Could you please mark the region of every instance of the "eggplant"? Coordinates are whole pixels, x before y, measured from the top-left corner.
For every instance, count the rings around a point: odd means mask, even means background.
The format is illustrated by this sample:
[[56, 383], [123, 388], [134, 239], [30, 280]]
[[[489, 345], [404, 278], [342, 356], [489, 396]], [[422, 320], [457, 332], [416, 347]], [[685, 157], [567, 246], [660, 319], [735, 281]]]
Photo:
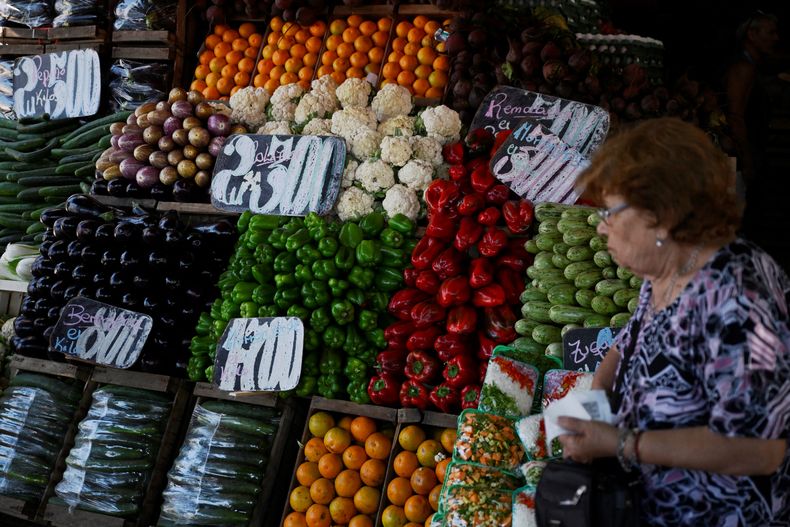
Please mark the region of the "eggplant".
[[173, 199], [172, 187], [168, 186], [158, 183], [149, 189], [150, 197], [157, 200], [162, 201], [168, 201]]
[[95, 300], [102, 302], [108, 303], [112, 301], [113, 297], [112, 290], [106, 287], [98, 287], [95, 292], [94, 296]]
[[107, 183], [107, 191], [110, 196], [121, 197], [125, 197], [128, 180], [122, 178], [118, 178], [112, 180]]
[[[47, 314], [47, 319], [51, 321], [49, 322], [54, 325], [60, 317], [62, 308], [61, 306], [56, 306], [50, 308]], [[58, 292], [62, 298], [65, 288]]]
[[192, 305], [187, 305], [183, 306], [179, 314], [182, 321], [186, 322], [190, 322], [194, 323], [195, 316], [197, 315], [197, 311], [195, 305], [191, 304]]
[[194, 201], [196, 185], [191, 180], [183, 179], [178, 179], [172, 187], [172, 195], [174, 200], [178, 202], [185, 202]]
[[150, 285], [150, 280], [148, 276], [143, 274], [137, 274], [132, 277], [131, 283], [137, 288], [142, 289], [147, 289]]
[[131, 292], [126, 292], [121, 298], [121, 307], [128, 309], [134, 310], [138, 309], [140, 305], [140, 301], [138, 296]]
[[69, 214], [66, 209], [62, 207], [57, 207], [55, 208], [50, 208], [46, 209], [41, 213], [40, 218], [41, 223], [50, 228], [54, 226], [56, 220], [65, 216]]
[[165, 332], [177, 330], [178, 326], [177, 318], [172, 315], [168, 313], [162, 313], [157, 322], [157, 326], [160, 331], [165, 331]]
[[114, 250], [109, 250], [103, 251], [100, 262], [103, 267], [112, 268], [117, 267], [119, 263], [119, 254]]
[[67, 302], [79, 295], [78, 294], [80, 288], [76, 285], [69, 285], [65, 290], [63, 296], [63, 302]]
[[92, 245], [88, 245], [83, 248], [81, 255], [81, 259], [84, 264], [90, 265], [98, 263], [100, 261], [101, 255], [96, 247]]
[[180, 301], [175, 295], [170, 295], [165, 298], [164, 303], [168, 311], [173, 312], [180, 310], [184, 306], [181, 306]]
[[55, 277], [61, 279], [65, 279], [71, 276], [73, 266], [68, 262], [63, 262], [57, 263], [52, 273]]
[[156, 226], [151, 226], [144, 229], [142, 233], [142, 238], [144, 243], [155, 246], [157, 245], [161, 245], [162, 239], [162, 231]]
[[111, 287], [121, 287], [125, 286], [128, 282], [128, 275], [121, 271], [113, 272], [109, 277], [109, 281], [108, 282]]
[[130, 198], [144, 198], [146, 194], [144, 190], [135, 183], [137, 182], [129, 181], [126, 187], [126, 196]]
[[120, 243], [133, 243], [137, 236], [137, 227], [132, 222], [126, 221], [121, 221], [115, 226], [114, 233], [114, 239]]
[[49, 249], [54, 242], [52, 241], [44, 241], [40, 244], [39, 248], [39, 252], [42, 257], [47, 257]]
[[82, 194], [75, 194], [66, 199], [66, 210], [71, 214], [85, 218], [99, 219], [107, 221], [113, 217], [113, 213], [117, 211], [100, 203], [94, 199]]
[[182, 283], [180, 277], [176, 276], [165, 276], [164, 283], [165, 287], [172, 291], [176, 291], [180, 289]]
[[12, 340], [12, 346], [15, 351], [15, 353], [26, 356], [40, 358], [44, 358], [47, 354], [47, 347], [45, 342], [41, 339], [37, 337], [14, 337]]
[[168, 260], [167, 255], [162, 252], [154, 250], [149, 253], [148, 260], [149, 265], [153, 267], [166, 268], [168, 264]]
[[94, 273], [92, 280], [93, 284], [97, 286], [97, 287], [104, 286], [108, 283], [110, 274], [110, 272], [108, 271], [101, 270]]
[[190, 305], [190, 306], [199, 304], [203, 294], [201, 290], [193, 287], [188, 287], [184, 293], [185, 301], [185, 305]]
[[151, 312], [156, 312], [161, 306], [161, 302], [157, 298], [153, 297], [144, 297], [142, 304], [143, 308]]
[[68, 244], [67, 249], [67, 255], [70, 261], [74, 262], [81, 261], [81, 253], [85, 245], [77, 240], [73, 240]]
[[52, 228], [54, 236], [58, 239], [73, 239], [76, 235], [76, 229], [81, 220], [75, 216], [66, 215], [56, 220]]
[[169, 210], [164, 212], [159, 220], [158, 225], [159, 228], [164, 230], [173, 229], [178, 229], [180, 225], [179, 216], [177, 211], [173, 210]]
[[140, 259], [137, 253], [129, 250], [128, 250], [121, 253], [119, 260], [120, 266], [125, 270], [133, 269], [140, 265]]
[[78, 240], [83, 241], [92, 241], [94, 237], [96, 230], [100, 224], [98, 221], [91, 219], [86, 219], [79, 222], [76, 228], [75, 234]]
[[34, 319], [33, 324], [34, 328], [40, 333], [37, 334], [42, 334], [45, 329], [51, 325], [49, 319], [44, 316]]
[[75, 282], [80, 283], [89, 283], [92, 278], [93, 278], [93, 274], [89, 267], [85, 265], [75, 265], [72, 270], [72, 277]]
[[182, 243], [183, 237], [179, 231], [174, 229], [169, 229], [164, 232], [164, 242], [170, 249]]
[[217, 240], [235, 240], [237, 234], [237, 230], [230, 221], [224, 219], [214, 222], [192, 226], [193, 231], [198, 232], [206, 236], [209, 236]]
[[50, 341], [51, 336], [54, 331], [55, 327], [54, 325], [49, 326], [51, 327], [46, 328], [42, 334], [43, 338], [48, 342]]
[[94, 237], [96, 242], [98, 246], [105, 246], [113, 240], [114, 240], [114, 235], [113, 237], [115, 226], [113, 223], [106, 223], [99, 226], [94, 233]]
[[31, 273], [34, 277], [38, 277], [54, 272], [56, 265], [52, 263], [52, 261], [45, 257], [42, 256], [37, 258], [34, 262], [31, 267]]
[[179, 271], [187, 272], [191, 271], [195, 263], [195, 259], [192, 253], [187, 252], [183, 253], [179, 256], [177, 266]]
[[50, 298], [54, 301], [60, 303], [63, 301], [63, 296], [65, 291], [69, 284], [69, 282], [64, 280], [57, 280], [52, 286], [50, 290]]
[[83, 287], [81, 287], [78, 291], [77, 296], [85, 298], [95, 298], [95, 289], [91, 287], [87, 286]]
[[40, 298], [36, 300], [35, 304], [33, 320], [34, 324], [36, 319], [45, 316], [48, 311], [52, 306], [52, 301], [47, 298]]
[[65, 261], [68, 255], [67, 250], [68, 244], [62, 240], [58, 240], [50, 245], [47, 254], [48, 258], [54, 262], [58, 262]]
[[41, 240], [43, 242], [52, 242], [56, 241], [56, 239], [53, 234], [51, 229], [47, 229], [44, 233], [44, 234]]
[[29, 337], [37, 335], [37, 333], [33, 325], [33, 320], [24, 315], [20, 315], [15, 318], [14, 323], [14, 332], [17, 337]]
[[32, 324], [32, 319], [35, 315], [35, 309], [37, 299], [33, 298], [29, 296], [25, 296], [22, 301], [20, 305], [20, 314], [30, 319]]
[[202, 250], [205, 244], [202, 234], [198, 232], [190, 232], [186, 237], [186, 243], [189, 249], [190, 249], [194, 252], [198, 252]]

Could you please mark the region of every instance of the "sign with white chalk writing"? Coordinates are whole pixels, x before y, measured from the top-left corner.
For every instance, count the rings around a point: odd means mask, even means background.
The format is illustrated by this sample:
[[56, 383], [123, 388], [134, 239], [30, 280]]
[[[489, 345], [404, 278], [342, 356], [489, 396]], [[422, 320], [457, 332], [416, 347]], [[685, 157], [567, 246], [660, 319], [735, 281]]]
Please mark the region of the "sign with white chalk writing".
[[96, 50], [84, 49], [21, 57], [15, 61], [13, 72], [13, 91], [14, 111], [18, 117], [39, 117], [46, 114], [53, 120], [95, 115], [99, 108], [101, 89], [101, 77], [100, 60]]
[[235, 212], [251, 211], [257, 214], [303, 216], [311, 212], [325, 214], [331, 211], [338, 196], [344, 168], [346, 149], [344, 140], [337, 137], [277, 135], [245, 135], [232, 135], [227, 139], [215, 164], [211, 188], [212, 204], [218, 209]]
[[78, 359], [97, 363], [103, 365], [123, 369], [131, 367], [138, 359], [153, 325], [152, 317], [147, 315], [124, 309], [83, 297], [76, 297], [65, 305], [50, 337], [50, 349]]
[[563, 352], [565, 369], [576, 371], [594, 372], [612, 345], [615, 337], [619, 332], [619, 328], [603, 327], [605, 328], [584, 328], [568, 330], [563, 337]]
[[277, 317], [275, 318], [243, 318], [231, 319], [218, 343], [215, 361], [213, 382], [223, 391], [240, 392], [271, 391], [286, 391], [294, 388], [298, 385], [302, 363], [304, 339], [304, 325], [298, 317]]
[[533, 202], [550, 202], [570, 204], [577, 202], [578, 194], [574, 188], [576, 177], [589, 165], [589, 161], [538, 122], [531, 119], [524, 119], [513, 131], [493, 156], [490, 163], [491, 172], [497, 179], [510, 187], [516, 194]]
[[547, 128], [569, 146], [588, 158], [605, 140], [609, 127], [609, 114], [603, 108], [578, 102], [511, 87], [504, 86], [495, 88], [485, 97], [474, 118], [470, 130], [485, 128], [494, 133], [504, 130], [511, 130], [525, 118], [536, 121]]

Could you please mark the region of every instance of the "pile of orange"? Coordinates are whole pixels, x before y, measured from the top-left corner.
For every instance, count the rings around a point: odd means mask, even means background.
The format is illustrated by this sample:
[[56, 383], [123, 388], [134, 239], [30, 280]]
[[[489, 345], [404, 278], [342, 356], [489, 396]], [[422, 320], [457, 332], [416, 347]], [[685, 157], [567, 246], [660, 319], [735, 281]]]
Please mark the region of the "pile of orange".
[[385, 53], [386, 46], [389, 38], [392, 20], [386, 16], [376, 21], [366, 19], [358, 15], [352, 15], [345, 19], [334, 19], [329, 26], [329, 35], [326, 40], [325, 49], [321, 56], [321, 65], [318, 70], [317, 77], [331, 75], [339, 85], [347, 78], [363, 78], [370, 74], [378, 76]]
[[274, 16], [270, 22], [270, 31], [265, 45], [262, 50], [261, 57], [257, 65], [257, 73], [253, 80], [253, 86], [265, 88], [271, 95], [279, 86], [295, 83], [299, 83], [303, 88], [308, 89], [313, 76], [326, 30], [326, 23], [320, 20], [307, 27], [291, 22], [284, 22], [280, 17]]
[[373, 527], [380, 502], [387, 464], [392, 445], [392, 431], [380, 430], [375, 420], [362, 416], [343, 416], [337, 420], [330, 413], [320, 411], [312, 415], [307, 423], [312, 437], [304, 446], [305, 461], [297, 467], [296, 476], [298, 484], [291, 492], [289, 499], [291, 512], [286, 516], [282, 527], [328, 527], [336, 525], [347, 525], [351, 527]]
[[423, 15], [418, 15], [410, 22], [405, 20], [398, 23], [395, 28], [395, 37], [392, 41], [389, 55], [382, 71], [382, 86], [389, 83], [396, 83], [409, 89], [416, 97], [441, 98], [447, 85], [450, 66], [449, 57], [444, 53], [444, 44], [434, 40], [434, 33], [441, 27], [440, 23]]
[[403, 428], [398, 437], [398, 443], [403, 450], [397, 454], [393, 460], [393, 469], [396, 476], [389, 483], [386, 490], [386, 498], [389, 503], [382, 513], [381, 522], [383, 527], [416, 527], [429, 526], [433, 515], [438, 509], [438, 503], [442, 485], [455, 441], [457, 432], [453, 429], [435, 429], [432, 438], [428, 438], [425, 429], [415, 425], [410, 425]]
[[253, 23], [242, 23], [237, 30], [223, 24], [217, 24], [212, 33], [205, 39], [204, 49], [199, 56], [199, 63], [195, 70], [195, 78], [189, 89], [200, 91], [207, 99], [224, 100], [242, 88], [249, 86], [263, 39]]

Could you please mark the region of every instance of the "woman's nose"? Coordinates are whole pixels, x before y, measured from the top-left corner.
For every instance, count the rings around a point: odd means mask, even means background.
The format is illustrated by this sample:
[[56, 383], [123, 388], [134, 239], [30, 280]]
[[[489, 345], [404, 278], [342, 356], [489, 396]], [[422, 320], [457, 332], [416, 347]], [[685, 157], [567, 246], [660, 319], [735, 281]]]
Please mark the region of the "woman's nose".
[[608, 233], [608, 226], [605, 221], [600, 221], [596, 229], [597, 233], [601, 236], [606, 236]]

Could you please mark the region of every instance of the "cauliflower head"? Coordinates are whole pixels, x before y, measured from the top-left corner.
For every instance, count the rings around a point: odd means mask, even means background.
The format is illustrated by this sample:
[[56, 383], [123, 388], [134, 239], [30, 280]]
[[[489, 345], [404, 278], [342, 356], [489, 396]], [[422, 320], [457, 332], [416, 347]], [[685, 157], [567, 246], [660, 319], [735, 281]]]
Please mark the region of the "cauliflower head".
[[292, 131], [291, 130], [290, 123], [287, 121], [270, 121], [258, 129], [256, 133], [263, 135], [291, 135]]
[[360, 164], [355, 173], [355, 178], [361, 185], [364, 190], [373, 193], [387, 190], [395, 184], [394, 171], [388, 164], [380, 160], [374, 160], [372, 161], [366, 161]]
[[375, 156], [376, 153], [379, 149], [381, 141], [381, 135], [377, 132], [368, 128], [361, 128], [354, 134], [349, 142], [352, 155], [359, 160], [363, 161]]
[[341, 221], [356, 220], [373, 211], [374, 197], [361, 189], [353, 186], [341, 192], [336, 207], [338, 216]]
[[399, 115], [382, 122], [378, 127], [378, 131], [382, 134], [388, 136], [404, 136], [409, 137], [415, 135], [415, 124], [416, 118], [405, 115]]
[[394, 84], [387, 84], [378, 92], [372, 101], [371, 106], [375, 114], [378, 121], [382, 122], [399, 115], [408, 115], [411, 111], [413, 107], [412, 98], [410, 92], [404, 87]]
[[425, 161], [418, 159], [412, 159], [398, 171], [398, 180], [410, 189], [417, 191], [423, 191], [428, 187], [433, 179], [433, 168], [431, 164]]
[[371, 84], [364, 79], [354, 78], [348, 78], [336, 89], [336, 95], [341, 104], [344, 109], [355, 107], [363, 108], [368, 106], [369, 99], [372, 89]]
[[381, 159], [389, 164], [400, 167], [404, 166], [412, 156], [412, 150], [408, 138], [404, 137], [385, 136], [381, 142]]
[[420, 116], [428, 136], [436, 139], [444, 145], [450, 142], [459, 140], [462, 124], [458, 113], [444, 105], [435, 107], [427, 108]]
[[283, 85], [277, 88], [271, 97], [269, 111], [271, 120], [278, 121], [294, 121], [296, 109], [300, 98], [304, 95], [304, 90], [299, 84], [293, 83], [287, 85]]
[[355, 134], [356, 134], [362, 129], [366, 128], [372, 130], [376, 130], [376, 120], [375, 115], [370, 108], [350, 108], [337, 111], [332, 115], [332, 121], [331, 132], [345, 139], [350, 142]]
[[270, 100], [269, 94], [264, 88], [245, 87], [234, 94], [230, 97], [229, 102], [231, 109], [231, 120], [244, 125], [250, 129], [256, 129], [265, 124], [266, 120], [266, 107]]
[[413, 157], [430, 163], [432, 166], [437, 167], [443, 163], [442, 149], [442, 145], [436, 138], [419, 136], [414, 136], [409, 138], [411, 147], [413, 151]]
[[326, 116], [329, 110], [321, 99], [317, 94], [311, 92], [306, 94], [299, 100], [294, 113], [294, 119], [296, 123], [302, 123], [315, 118], [322, 118]]
[[331, 136], [331, 119], [326, 119], [314, 118], [307, 123], [302, 130], [302, 135]]
[[414, 191], [401, 184], [396, 184], [388, 190], [382, 203], [384, 209], [386, 213], [390, 218], [398, 214], [403, 214], [413, 221], [417, 219], [420, 209], [419, 199]]
[[322, 100], [331, 113], [340, 108], [339, 100], [336, 95], [336, 92], [338, 85], [334, 79], [329, 75], [325, 75], [313, 81], [311, 85], [311, 93], [317, 94]]
[[349, 159], [346, 164], [342, 177], [341, 188], [345, 189], [352, 186], [355, 180], [355, 176], [359, 163], [353, 159]]

